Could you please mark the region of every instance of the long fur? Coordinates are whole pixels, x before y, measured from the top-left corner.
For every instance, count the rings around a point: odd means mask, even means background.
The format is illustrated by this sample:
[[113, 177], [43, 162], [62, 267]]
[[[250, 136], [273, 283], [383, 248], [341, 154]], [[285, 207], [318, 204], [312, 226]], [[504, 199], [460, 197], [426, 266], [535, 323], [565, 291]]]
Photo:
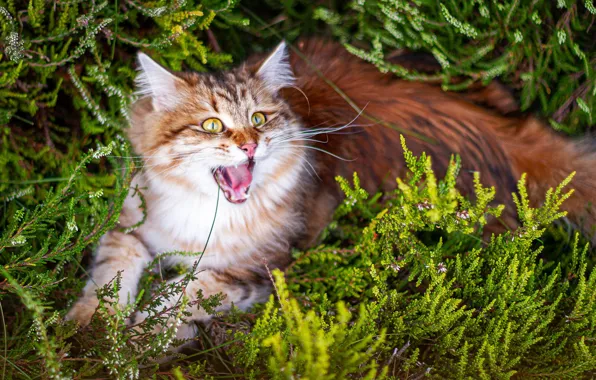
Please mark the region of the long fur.
[[[316, 153], [313, 164], [322, 181], [317, 183], [314, 197], [307, 207], [315, 211], [309, 222], [309, 241], [314, 241], [319, 232], [330, 220], [332, 213], [343, 197], [334, 179], [336, 175], [349, 176], [354, 172], [358, 172], [364, 187], [370, 191], [394, 189], [394, 178], [404, 174], [405, 168], [401, 154], [399, 135], [404, 132], [409, 148], [416, 153], [426, 152], [432, 156], [434, 169], [441, 174], [445, 172], [451, 155], [455, 153], [461, 155], [463, 167], [457, 185], [466, 193], [473, 194], [472, 172], [479, 171], [483, 184], [495, 186], [497, 190], [496, 202], [506, 204], [507, 212], [503, 218], [510, 228], [515, 228], [516, 222], [511, 196], [522, 173], [527, 173], [529, 192], [533, 205], [540, 205], [548, 188], [555, 187], [574, 170], [578, 173], [570, 185], [576, 192], [563, 206], [571, 220], [590, 238], [594, 235], [593, 227], [596, 223], [593, 201], [596, 197], [596, 155], [583, 140], [575, 141], [558, 134], [532, 115], [516, 117], [502, 115], [516, 110], [516, 106], [509, 93], [495, 82], [485, 89], [475, 89], [465, 94], [445, 92], [438, 85], [404, 81], [379, 72], [375, 67], [346, 52], [341, 46], [320, 40], [305, 40], [296, 44], [307, 62], [296, 54], [291, 54], [291, 63], [300, 93], [292, 89], [284, 90], [283, 95], [307, 126], [345, 124], [357, 117], [354, 124], [368, 125], [351, 134], [329, 134], [327, 143], [320, 145], [333, 154], [352, 159], [342, 163], [327, 154]], [[343, 96], [347, 96], [364, 114], [347, 103]], [[341, 96], [327, 81], [333, 82], [342, 92]], [[313, 65], [323, 74], [325, 80], [312, 69]]]
[[[558, 185], [571, 171], [576, 171], [575, 193], [565, 206], [571, 220], [590, 236], [596, 220], [592, 202], [596, 194], [596, 155], [578, 143], [555, 133], [534, 116], [506, 117], [494, 110], [510, 112], [516, 108], [508, 93], [496, 85], [462, 94], [444, 92], [436, 85], [398, 80], [346, 52], [341, 46], [318, 40], [307, 40], [297, 43], [301, 55], [291, 53], [288, 60], [283, 44], [268, 57], [255, 56], [235, 70], [219, 74], [171, 73], [141, 55], [145, 66], [139, 82], [142, 92], [149, 95], [133, 105], [129, 138], [145, 167], [136, 176], [119, 220], [122, 227], [132, 227], [142, 219], [140, 192], [146, 201], [146, 221], [129, 234], [111, 230], [102, 240], [95, 257], [91, 278], [82, 295], [67, 316], [86, 325], [98, 303], [94, 292], [123, 270], [119, 302], [135, 299], [138, 280], [145, 266], [159, 253], [174, 251], [196, 252], [195, 256], [171, 257], [168, 264], [183, 263], [192, 265], [204, 250], [196, 280], [186, 288], [192, 299], [200, 289], [205, 297], [222, 291], [227, 296], [219, 310], [228, 310], [232, 304], [245, 308], [267, 297], [271, 289], [265, 268], [284, 267], [289, 263], [291, 246], [309, 247], [314, 243], [344, 197], [334, 178], [359, 173], [363, 187], [371, 192], [394, 189], [395, 179], [406, 171], [400, 148], [400, 133], [406, 134], [408, 147], [418, 154], [424, 151], [432, 156], [434, 168], [440, 175], [446, 171], [451, 154], [460, 154], [463, 165], [457, 186], [466, 193], [473, 194], [473, 172], [480, 172], [483, 184], [497, 187], [496, 202], [508, 205], [504, 220], [512, 229], [516, 225], [511, 196], [522, 173], [527, 173], [531, 202], [540, 205], [547, 189]], [[219, 168], [245, 164], [249, 158], [241, 148], [245, 143], [258, 144], [249, 198], [242, 204], [234, 204], [223, 198], [212, 173]], [[226, 128], [217, 135], [204, 133], [200, 128], [202, 120], [218, 117]], [[250, 114], [265, 111], [270, 119], [257, 129], [250, 124]], [[163, 103], [163, 92], [153, 84], [166, 83], [166, 94], [175, 90], [176, 103]], [[193, 308], [191, 320], [206, 321], [211, 317], [202, 310]], [[189, 334], [193, 329], [185, 328], [179, 334]], [[147, 316], [139, 312], [137, 323]], [[163, 299], [164, 305], [171, 306], [171, 300]]]

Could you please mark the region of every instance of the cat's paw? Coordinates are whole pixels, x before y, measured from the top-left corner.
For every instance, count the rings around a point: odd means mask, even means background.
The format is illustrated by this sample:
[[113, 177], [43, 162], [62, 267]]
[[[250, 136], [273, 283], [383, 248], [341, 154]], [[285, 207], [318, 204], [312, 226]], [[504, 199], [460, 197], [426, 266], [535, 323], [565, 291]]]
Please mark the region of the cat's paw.
[[66, 315], [65, 318], [66, 321], [73, 321], [77, 322], [79, 326], [83, 327], [88, 326], [99, 304], [98, 298], [88, 298], [82, 298], [77, 301]]

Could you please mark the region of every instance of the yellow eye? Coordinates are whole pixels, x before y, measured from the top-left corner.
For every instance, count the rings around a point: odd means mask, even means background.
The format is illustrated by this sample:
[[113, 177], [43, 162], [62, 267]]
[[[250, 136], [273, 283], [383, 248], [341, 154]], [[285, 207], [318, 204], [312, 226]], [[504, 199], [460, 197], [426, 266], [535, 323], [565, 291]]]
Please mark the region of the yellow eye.
[[262, 126], [266, 121], [266, 117], [263, 113], [259, 112], [256, 112], [252, 115], [251, 120], [252, 124], [256, 127]]
[[203, 130], [209, 133], [220, 133], [223, 129], [223, 125], [221, 121], [219, 119], [215, 118], [209, 118], [203, 122], [201, 126]]

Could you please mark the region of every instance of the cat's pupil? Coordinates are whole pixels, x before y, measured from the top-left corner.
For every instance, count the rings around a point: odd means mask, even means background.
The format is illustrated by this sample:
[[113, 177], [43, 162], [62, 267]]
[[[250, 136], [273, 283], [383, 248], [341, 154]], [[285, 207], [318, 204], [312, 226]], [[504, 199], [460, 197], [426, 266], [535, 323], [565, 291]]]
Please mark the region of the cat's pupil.
[[265, 124], [266, 120], [267, 120], [264, 114], [260, 112], [255, 112], [257, 113], [252, 114], [251, 119], [253, 126], [258, 127], [259, 127]]

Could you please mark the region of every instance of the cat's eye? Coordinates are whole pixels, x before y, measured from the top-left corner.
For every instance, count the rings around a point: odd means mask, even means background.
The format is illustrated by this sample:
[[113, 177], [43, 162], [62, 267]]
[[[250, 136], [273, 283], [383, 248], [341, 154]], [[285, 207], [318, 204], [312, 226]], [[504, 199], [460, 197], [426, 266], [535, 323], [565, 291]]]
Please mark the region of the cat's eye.
[[209, 133], [218, 133], [222, 132], [223, 128], [223, 124], [222, 123], [219, 119], [215, 118], [209, 118], [203, 122], [201, 126], [203, 130]]
[[255, 112], [251, 117], [251, 121], [254, 127], [259, 127], [266, 123], [266, 116], [261, 112]]

